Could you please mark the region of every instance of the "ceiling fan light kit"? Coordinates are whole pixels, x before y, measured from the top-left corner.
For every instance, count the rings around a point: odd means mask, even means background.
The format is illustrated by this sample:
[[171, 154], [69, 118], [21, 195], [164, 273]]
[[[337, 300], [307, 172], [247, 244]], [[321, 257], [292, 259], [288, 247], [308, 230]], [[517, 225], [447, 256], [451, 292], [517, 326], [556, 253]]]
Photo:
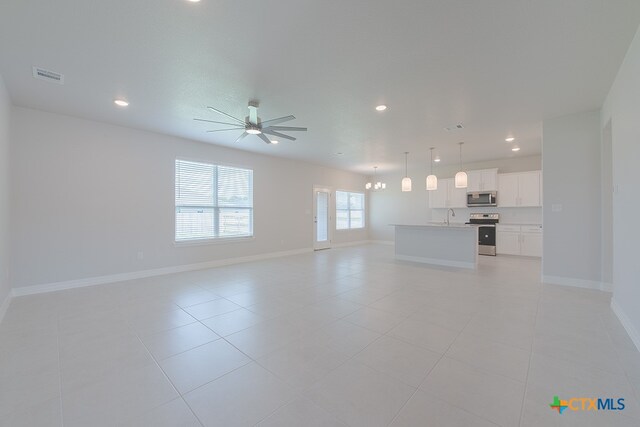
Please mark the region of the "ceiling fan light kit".
[[272, 144], [272, 142], [266, 135], [277, 137], [295, 142], [296, 138], [281, 132], [302, 131], [307, 131], [306, 127], [278, 126], [282, 123], [289, 121], [294, 120], [295, 116], [291, 115], [265, 121], [261, 121], [260, 117], [258, 117], [258, 109], [259, 105], [258, 101], [250, 101], [248, 104], [249, 114], [244, 121], [227, 113], [210, 106], [206, 108], [225, 117], [231, 122], [225, 122], [196, 118], [193, 120], [225, 125], [233, 127], [206, 131], [209, 132], [219, 132], [237, 130], [245, 130], [234, 142], [239, 142], [249, 135], [254, 135], [258, 137], [268, 144]]

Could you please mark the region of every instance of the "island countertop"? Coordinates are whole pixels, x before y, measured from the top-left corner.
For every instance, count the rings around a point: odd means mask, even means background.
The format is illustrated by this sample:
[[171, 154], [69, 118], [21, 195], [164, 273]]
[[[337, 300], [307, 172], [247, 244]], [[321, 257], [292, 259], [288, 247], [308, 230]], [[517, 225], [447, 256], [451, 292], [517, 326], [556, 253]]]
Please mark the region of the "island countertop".
[[391, 226], [402, 227], [434, 227], [443, 228], [464, 229], [475, 229], [480, 225], [475, 224], [452, 223], [448, 224], [439, 222], [433, 222], [435, 223], [417, 224], [390, 224]]

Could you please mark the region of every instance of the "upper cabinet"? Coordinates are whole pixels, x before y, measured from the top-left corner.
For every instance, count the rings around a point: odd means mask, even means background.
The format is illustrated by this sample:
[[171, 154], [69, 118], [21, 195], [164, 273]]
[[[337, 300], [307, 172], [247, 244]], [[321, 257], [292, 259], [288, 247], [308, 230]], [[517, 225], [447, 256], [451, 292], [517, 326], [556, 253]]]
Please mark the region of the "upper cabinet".
[[483, 192], [498, 191], [498, 169], [486, 169], [484, 170], [479, 170], [467, 171], [468, 183], [467, 192]]
[[498, 207], [534, 207], [541, 206], [542, 202], [541, 193], [541, 171], [530, 171], [530, 172], [499, 174], [498, 183]]
[[437, 190], [429, 191], [429, 208], [461, 208], [466, 207], [466, 197], [467, 189], [463, 188], [461, 189], [455, 188], [454, 179], [448, 178], [450, 179], [438, 179], [438, 186]]

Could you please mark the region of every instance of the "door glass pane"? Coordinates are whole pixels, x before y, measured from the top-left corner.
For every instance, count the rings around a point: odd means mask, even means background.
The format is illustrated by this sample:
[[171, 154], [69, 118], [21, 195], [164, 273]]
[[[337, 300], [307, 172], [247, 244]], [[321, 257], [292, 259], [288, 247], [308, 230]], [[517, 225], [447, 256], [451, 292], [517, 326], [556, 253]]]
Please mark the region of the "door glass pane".
[[316, 195], [317, 212], [316, 213], [317, 222], [316, 227], [316, 238], [318, 242], [323, 242], [328, 240], [328, 193], [324, 192], [317, 192]]

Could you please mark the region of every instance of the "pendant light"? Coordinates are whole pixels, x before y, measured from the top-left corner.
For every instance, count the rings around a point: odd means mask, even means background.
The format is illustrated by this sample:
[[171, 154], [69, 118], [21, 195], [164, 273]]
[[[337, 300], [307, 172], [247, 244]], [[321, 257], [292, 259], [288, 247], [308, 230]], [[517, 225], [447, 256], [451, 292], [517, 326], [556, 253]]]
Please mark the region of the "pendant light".
[[408, 152], [405, 152], [405, 176], [402, 180], [401, 184], [402, 192], [410, 192], [412, 189], [412, 185], [411, 178], [408, 177]]
[[426, 189], [429, 191], [437, 190], [437, 188], [438, 184], [436, 175], [433, 174], [433, 153], [434, 147], [430, 147], [430, 155], [431, 159], [430, 166], [430, 175], [427, 176], [426, 181]]
[[463, 171], [462, 164], [462, 146], [465, 142], [461, 142], [459, 143], [460, 149], [460, 170], [455, 176], [455, 188], [467, 188], [467, 176], [466, 172]]
[[380, 181], [376, 181], [377, 173], [377, 166], [374, 166], [374, 176], [373, 183], [371, 182], [367, 182], [364, 188], [368, 190], [373, 188], [373, 191], [383, 190], [386, 189], [386, 183]]

